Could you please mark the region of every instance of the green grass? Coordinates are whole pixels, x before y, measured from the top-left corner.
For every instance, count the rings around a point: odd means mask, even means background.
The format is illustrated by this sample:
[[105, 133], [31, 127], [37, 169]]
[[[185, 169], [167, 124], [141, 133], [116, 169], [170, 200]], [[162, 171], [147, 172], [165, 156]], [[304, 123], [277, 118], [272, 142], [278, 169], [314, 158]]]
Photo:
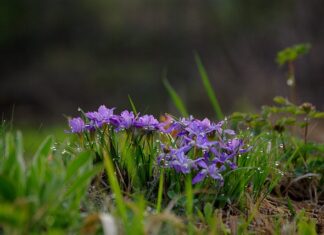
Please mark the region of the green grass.
[[[224, 173], [224, 187], [214, 187], [211, 181], [192, 186], [190, 177], [185, 178], [174, 175], [168, 170], [159, 172], [149, 160], [156, 155], [156, 139], [163, 138], [159, 135], [142, 137], [129, 135], [115, 136], [107, 130], [102, 132], [98, 142], [93, 142], [93, 149], [89, 151], [83, 150], [82, 143], [74, 136], [63, 134], [55, 129], [59, 135], [54, 142], [54, 137], [45, 138], [31, 156], [24, 151], [24, 144], [39, 140], [38, 132], [27, 132], [28, 141], [21, 132], [1, 130], [0, 142], [1, 160], [0, 169], [0, 234], [55, 234], [78, 233], [87, 229], [99, 234], [103, 233], [102, 223], [99, 217], [105, 212], [114, 217], [116, 229], [123, 234], [145, 234], [151, 232], [174, 234], [182, 233], [193, 234], [229, 234], [234, 228], [229, 226], [222, 214], [228, 212], [232, 216], [236, 215], [236, 230], [243, 234], [263, 230], [253, 223], [260, 215], [260, 208], [268, 197], [287, 197], [276, 193], [286, 175], [291, 174], [298, 176], [297, 168], [313, 172], [322, 176], [321, 165], [316, 165], [324, 152], [321, 144], [301, 142], [289, 133], [282, 135], [274, 130], [257, 132], [253, 129], [242, 129], [239, 134], [252, 148], [250, 152], [243, 154], [236, 159], [239, 168]], [[303, 212], [279, 215], [269, 219], [273, 230], [280, 234], [282, 227], [275, 225], [278, 218], [292, 233], [305, 234], [315, 234], [316, 222]], [[103, 162], [94, 162], [96, 152], [103, 153]], [[308, 158], [305, 164], [303, 160], [303, 151], [308, 150]], [[120, 153], [123, 160], [120, 165], [115, 159]], [[294, 203], [291, 199], [290, 210], [294, 210]], [[93, 225], [89, 225], [91, 218], [99, 218], [93, 220]], [[104, 154], [107, 150], [115, 155]], [[284, 140], [285, 150], [281, 147]], [[126, 170], [131, 170], [129, 176]], [[104, 144], [108, 140], [109, 145]]]
[[223, 113], [216, 95], [214, 89], [213, 89], [210, 81], [206, 71], [200, 58], [198, 54], [196, 52], [195, 57], [195, 58], [199, 73], [204, 87], [212, 106], [215, 112], [216, 117], [218, 120], [222, 120], [224, 118], [224, 114]]
[[[324, 199], [324, 144], [311, 142], [308, 138], [308, 130], [318, 118], [323, 118], [324, 114], [308, 103], [296, 105], [281, 97], [275, 97], [275, 106], [264, 106], [261, 113], [253, 114], [236, 112], [229, 116], [224, 125], [235, 130], [238, 138], [243, 139], [247, 148], [251, 147], [250, 151], [235, 156], [236, 169], [226, 169], [222, 174], [224, 181], [223, 185], [208, 177], [198, 184], [192, 185], [194, 175], [177, 173], [171, 169], [157, 165], [161, 142], [171, 147], [177, 143], [172, 135], [153, 131], [125, 130], [116, 133], [110, 125], [105, 125], [95, 131], [81, 134], [66, 134], [62, 126], [35, 128], [23, 127], [21, 132], [2, 123], [0, 127], [0, 234], [112, 234], [116, 230], [120, 234], [262, 234], [316, 234], [324, 224], [314, 218], [323, 216], [321, 210]], [[204, 88], [214, 110], [217, 119], [223, 119], [224, 115], [200, 58], [196, 55], [196, 61]], [[182, 116], [188, 117], [189, 113], [180, 97], [167, 80], [162, 80], [172, 101]], [[299, 138], [293, 131], [300, 127], [305, 135]], [[129, 101], [134, 113], [138, 112], [133, 101], [129, 95]], [[189, 153], [195, 157], [199, 154], [195, 151]]]

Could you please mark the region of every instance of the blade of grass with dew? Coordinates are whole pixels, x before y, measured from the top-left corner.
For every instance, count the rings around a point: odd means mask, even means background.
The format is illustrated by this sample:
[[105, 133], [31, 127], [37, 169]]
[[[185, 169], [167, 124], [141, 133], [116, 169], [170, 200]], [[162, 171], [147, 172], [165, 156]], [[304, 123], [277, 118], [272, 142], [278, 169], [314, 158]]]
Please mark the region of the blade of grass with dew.
[[215, 93], [212, 87], [206, 71], [198, 54], [196, 52], [195, 57], [196, 62], [199, 72], [200, 76], [202, 80], [204, 87], [209, 98], [216, 115], [217, 118], [221, 120], [222, 119], [224, 118], [223, 112], [222, 111]]
[[158, 194], [157, 205], [157, 212], [158, 214], [161, 210], [162, 200], [163, 189], [164, 179], [164, 168], [161, 169], [161, 170], [159, 182]]
[[169, 94], [174, 104], [182, 116], [187, 117], [189, 116], [185, 106], [182, 100], [178, 94], [177, 94], [175, 90], [168, 81], [168, 80], [164, 78], [163, 81], [163, 83]]
[[109, 183], [111, 187], [112, 192], [115, 194], [117, 208], [120, 215], [127, 229], [127, 212], [123, 199], [122, 193], [116, 177], [114, 168], [113, 163], [110, 157], [106, 151], [105, 150], [103, 155], [104, 159], [104, 166], [106, 170], [106, 172], [108, 176]]
[[128, 98], [131, 105], [133, 111], [135, 115], [135, 117], [138, 113], [135, 105], [130, 95], [128, 95]]

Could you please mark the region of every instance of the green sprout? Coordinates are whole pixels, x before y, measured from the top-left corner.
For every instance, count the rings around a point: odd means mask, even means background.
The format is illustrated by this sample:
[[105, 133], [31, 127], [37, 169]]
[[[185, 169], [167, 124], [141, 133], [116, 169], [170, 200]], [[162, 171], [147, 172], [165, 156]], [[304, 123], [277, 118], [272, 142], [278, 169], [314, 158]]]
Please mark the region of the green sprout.
[[288, 68], [287, 77], [287, 84], [291, 89], [291, 97], [290, 97], [293, 102], [296, 102], [296, 95], [295, 88], [296, 84], [295, 77], [295, 67], [294, 63], [297, 59], [306, 54], [309, 53], [309, 52], [311, 48], [311, 44], [309, 43], [300, 43], [302, 44], [297, 44], [290, 47], [288, 47], [282, 50], [277, 53], [276, 61], [279, 65], [280, 66], [287, 64]]

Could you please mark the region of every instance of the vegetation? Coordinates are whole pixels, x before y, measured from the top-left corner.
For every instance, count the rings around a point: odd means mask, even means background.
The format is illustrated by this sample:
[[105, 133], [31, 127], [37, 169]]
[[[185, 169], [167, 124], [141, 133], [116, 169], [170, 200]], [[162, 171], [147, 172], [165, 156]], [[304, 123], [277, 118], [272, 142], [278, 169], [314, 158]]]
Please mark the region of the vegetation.
[[[207, 119], [199, 120], [192, 117], [181, 118], [165, 115], [159, 121], [152, 116], [139, 114], [130, 96], [132, 111], [124, 111], [117, 116], [113, 110], [102, 106], [96, 112], [81, 112], [80, 117], [69, 119], [70, 128], [66, 141], [55, 143], [54, 137], [46, 137], [32, 158], [25, 157], [22, 133], [10, 130], [6, 124], [2, 124], [0, 134], [0, 234], [265, 234], [314, 234], [324, 232], [324, 215], [323, 211], [324, 193], [324, 144], [312, 142], [309, 138], [309, 129], [316, 119], [324, 118], [324, 113], [319, 111], [310, 103], [295, 104], [282, 97], [275, 97], [275, 106], [264, 106], [259, 114], [236, 112], [216, 123]], [[197, 63], [205, 89], [218, 118], [223, 115], [200, 58], [196, 56]], [[164, 83], [179, 112], [188, 117], [187, 108], [169, 82], [165, 78]]]

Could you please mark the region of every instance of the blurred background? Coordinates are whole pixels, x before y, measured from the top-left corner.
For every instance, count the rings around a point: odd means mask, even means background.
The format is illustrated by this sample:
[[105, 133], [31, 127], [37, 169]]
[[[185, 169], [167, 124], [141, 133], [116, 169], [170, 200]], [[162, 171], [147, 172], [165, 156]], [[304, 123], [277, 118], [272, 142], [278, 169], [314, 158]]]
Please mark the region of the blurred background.
[[75, 116], [79, 107], [87, 111], [94, 110], [102, 104], [122, 110], [130, 107], [128, 99], [129, 94], [140, 111], [157, 115], [167, 112], [177, 113], [162, 83], [162, 73], [167, 70], [167, 78], [183, 99], [190, 113], [198, 117], [213, 117], [213, 112], [203, 88], [194, 59], [194, 50], [199, 53], [211, 80], [224, 112], [228, 114], [234, 111], [256, 111], [264, 104], [271, 104], [275, 95], [288, 96], [288, 88], [286, 84], [286, 67], [279, 68], [275, 61], [277, 51], [297, 43], [308, 42], [312, 44], [311, 52], [296, 62], [296, 81], [299, 101], [308, 101], [316, 105], [318, 109], [324, 110], [324, 0], [275, 0], [269, 1], [249, 0], [78, 0], [0, 0], [0, 105], [2, 117], [7, 119], [13, 115], [15, 122], [21, 122], [48, 125], [67, 122], [64, 115]]

